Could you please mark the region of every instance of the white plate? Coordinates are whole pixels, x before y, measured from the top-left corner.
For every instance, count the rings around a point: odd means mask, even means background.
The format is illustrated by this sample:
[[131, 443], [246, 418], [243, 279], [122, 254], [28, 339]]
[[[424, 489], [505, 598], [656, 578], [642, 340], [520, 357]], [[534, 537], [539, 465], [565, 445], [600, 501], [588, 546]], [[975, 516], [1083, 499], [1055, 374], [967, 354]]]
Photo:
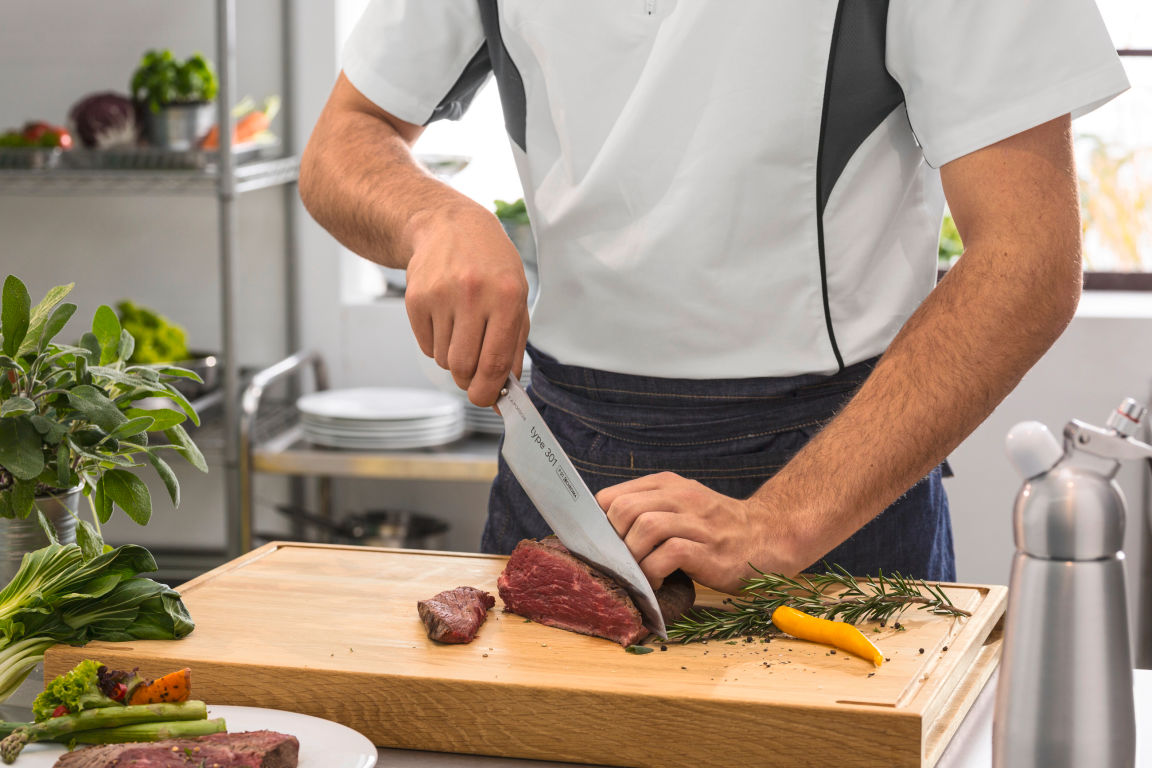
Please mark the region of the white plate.
[[462, 414], [443, 420], [430, 420], [426, 423], [383, 426], [366, 426], [348, 427], [317, 423], [305, 419], [301, 419], [301, 427], [306, 431], [322, 434], [337, 435], [346, 435], [350, 437], [370, 437], [384, 435], [399, 435], [422, 434], [427, 432], [453, 428], [464, 421]]
[[[357, 731], [329, 720], [287, 711], [241, 706], [209, 705], [208, 718], [224, 716], [229, 732], [260, 730], [271, 730], [297, 737], [300, 743], [299, 768], [374, 768], [379, 754], [374, 745]], [[15, 764], [23, 768], [50, 768], [66, 750], [61, 744], [32, 744], [25, 748]]]
[[441, 392], [425, 389], [397, 388], [358, 388], [320, 391], [306, 395], [298, 399], [297, 406], [300, 411], [311, 416], [329, 419], [370, 420], [404, 420], [456, 414], [461, 407], [458, 400]]
[[306, 439], [315, 444], [335, 448], [374, 450], [399, 450], [439, 446], [452, 442], [462, 437], [465, 432], [465, 427], [463, 423], [452, 429], [420, 436], [397, 438], [366, 438], [356, 439], [343, 436], [336, 437], [305, 432]]

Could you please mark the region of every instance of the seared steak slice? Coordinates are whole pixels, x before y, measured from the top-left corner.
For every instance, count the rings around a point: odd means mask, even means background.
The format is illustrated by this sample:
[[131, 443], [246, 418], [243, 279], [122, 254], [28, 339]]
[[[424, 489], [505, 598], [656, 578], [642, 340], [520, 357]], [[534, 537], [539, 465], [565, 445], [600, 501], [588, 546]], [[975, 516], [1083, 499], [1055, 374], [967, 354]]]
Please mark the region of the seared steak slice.
[[299, 743], [296, 737], [271, 731], [252, 731], [237, 733], [217, 733], [194, 738], [171, 739], [150, 743], [112, 744], [87, 747], [62, 755], [53, 768], [198, 768], [210, 766], [221, 768], [298, 768]]
[[[519, 542], [497, 582], [500, 595], [506, 610], [547, 625], [613, 640], [625, 646], [639, 642], [650, 634], [643, 625], [641, 613], [625, 590], [611, 579], [570, 553], [554, 535], [538, 541], [526, 539]], [[692, 606], [696, 594], [692, 581], [680, 570], [666, 578], [656, 596], [666, 622], [676, 620]]]
[[481, 626], [487, 618], [487, 611], [495, 605], [495, 598], [487, 592], [468, 586], [463, 586], [450, 590], [444, 591], [429, 599], [418, 601], [418, 611], [430, 639], [445, 643], [467, 643], [473, 640]]

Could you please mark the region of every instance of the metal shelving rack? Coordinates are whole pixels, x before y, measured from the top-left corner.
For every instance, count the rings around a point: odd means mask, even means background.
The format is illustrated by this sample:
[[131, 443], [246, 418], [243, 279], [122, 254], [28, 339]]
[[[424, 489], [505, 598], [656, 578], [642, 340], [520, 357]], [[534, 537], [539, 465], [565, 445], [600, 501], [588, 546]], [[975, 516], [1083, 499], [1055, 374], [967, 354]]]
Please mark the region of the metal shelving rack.
[[[239, 431], [240, 374], [237, 353], [237, 300], [235, 207], [238, 194], [274, 187], [284, 188], [285, 325], [288, 351], [298, 347], [299, 330], [295, 312], [296, 298], [296, 191], [299, 157], [290, 156], [236, 163], [232, 145], [234, 122], [231, 112], [236, 82], [236, 0], [215, 0], [215, 40], [219, 87], [216, 102], [220, 147], [216, 162], [200, 170], [128, 170], [86, 169], [0, 170], [0, 195], [214, 195], [217, 201], [220, 280], [222, 387], [218, 394], [200, 403], [201, 407], [222, 406], [221, 439], [225, 479], [225, 505], [228, 524], [226, 552], [200, 556], [198, 565], [213, 567], [224, 556], [233, 557], [242, 553], [240, 530]], [[282, 33], [280, 66], [283, 90], [289, 97], [293, 94], [292, 59], [294, 0], [281, 0]], [[281, 135], [284, 147], [294, 148], [296, 139], [291, 108], [283, 112]]]
[[[309, 476], [317, 479], [319, 518], [333, 519], [331, 479], [337, 477], [350, 478], [490, 482], [497, 473], [497, 437], [493, 435], [475, 435], [435, 448], [388, 451], [359, 451], [316, 447], [305, 440], [296, 422], [294, 406], [267, 402], [266, 392], [282, 381], [299, 388], [298, 375], [310, 369], [316, 391], [328, 388], [327, 368], [317, 352], [300, 351], [255, 374], [242, 396], [239, 444], [240, 460], [240, 502], [236, 523], [239, 540], [245, 548], [251, 548], [255, 505], [254, 476], [259, 473], [289, 476], [296, 480]], [[303, 521], [294, 519], [292, 535], [297, 538], [303, 536]]]

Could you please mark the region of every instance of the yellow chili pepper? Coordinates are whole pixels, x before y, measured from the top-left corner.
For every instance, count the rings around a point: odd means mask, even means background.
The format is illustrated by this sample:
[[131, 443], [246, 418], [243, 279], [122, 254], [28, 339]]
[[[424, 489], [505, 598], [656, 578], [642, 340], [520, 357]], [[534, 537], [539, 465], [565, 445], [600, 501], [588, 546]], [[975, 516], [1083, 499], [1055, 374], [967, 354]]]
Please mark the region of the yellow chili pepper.
[[781, 605], [775, 609], [772, 616], [772, 621], [778, 629], [796, 638], [830, 645], [873, 662], [877, 668], [883, 664], [883, 655], [875, 645], [852, 624], [815, 617], [790, 607]]

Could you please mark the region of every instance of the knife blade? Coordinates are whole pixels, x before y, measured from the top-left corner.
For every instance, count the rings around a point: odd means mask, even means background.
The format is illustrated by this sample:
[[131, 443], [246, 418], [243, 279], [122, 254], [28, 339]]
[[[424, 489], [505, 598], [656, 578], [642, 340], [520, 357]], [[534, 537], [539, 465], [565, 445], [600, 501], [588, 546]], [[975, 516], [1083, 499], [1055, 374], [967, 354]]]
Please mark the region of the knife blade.
[[506, 427], [501, 452], [511, 470], [541, 515], [562, 542], [573, 554], [606, 573], [624, 588], [635, 601], [645, 620], [645, 626], [663, 639], [667, 639], [665, 624], [653, 590], [638, 564], [571, 462], [516, 378], [510, 375], [496, 405]]

